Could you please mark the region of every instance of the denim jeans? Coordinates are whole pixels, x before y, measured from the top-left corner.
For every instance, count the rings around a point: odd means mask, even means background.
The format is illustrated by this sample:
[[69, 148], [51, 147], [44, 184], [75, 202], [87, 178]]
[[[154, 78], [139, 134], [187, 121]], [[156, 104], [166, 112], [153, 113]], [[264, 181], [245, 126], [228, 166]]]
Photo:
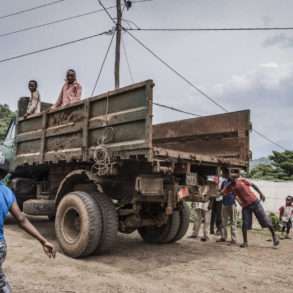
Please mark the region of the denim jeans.
[[3, 271], [3, 269], [2, 267], [6, 257], [7, 249], [6, 243], [4, 240], [0, 240], [0, 293], [12, 293], [11, 288]]

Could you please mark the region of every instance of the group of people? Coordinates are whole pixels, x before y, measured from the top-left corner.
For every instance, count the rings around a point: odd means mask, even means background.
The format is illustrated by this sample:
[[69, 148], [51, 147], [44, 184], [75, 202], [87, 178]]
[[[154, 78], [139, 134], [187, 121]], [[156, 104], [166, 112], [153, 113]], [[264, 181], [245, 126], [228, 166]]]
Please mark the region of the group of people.
[[[271, 233], [274, 247], [279, 246], [279, 239], [277, 235], [270, 219], [265, 212], [262, 204], [265, 200], [265, 196], [257, 186], [246, 179], [241, 177], [239, 169], [230, 170], [224, 167], [222, 170], [222, 178], [219, 185], [219, 196], [207, 202], [193, 203], [192, 208], [194, 217], [193, 232], [189, 237], [194, 239], [198, 238], [201, 225], [203, 224], [203, 235], [201, 238], [202, 241], [208, 241], [207, 222], [208, 213], [211, 209], [210, 234], [215, 234], [214, 227], [216, 223], [217, 230], [216, 233], [219, 237], [216, 242], [226, 242], [228, 239], [228, 228], [230, 223], [231, 231], [231, 244], [237, 244], [237, 201], [242, 208], [242, 230], [243, 242], [240, 246], [244, 248], [248, 247], [248, 238], [247, 234], [248, 230], [252, 229], [252, 219], [254, 214], [262, 228], [268, 228]], [[286, 206], [282, 208], [281, 218], [284, 223], [284, 230], [288, 238], [292, 222], [293, 211], [292, 204], [292, 196], [291, 201], [289, 205], [289, 198], [286, 202]]]
[[[66, 105], [80, 101], [82, 93], [82, 88], [76, 78], [76, 74], [75, 70], [71, 69], [67, 71], [66, 76], [65, 83], [62, 88], [58, 98], [56, 102], [52, 107], [54, 109], [58, 107], [66, 106]], [[28, 86], [30, 93], [30, 98], [25, 117], [27, 117], [33, 114], [40, 113], [41, 111], [41, 97], [40, 93], [38, 89], [38, 82], [35, 80], [29, 80]]]

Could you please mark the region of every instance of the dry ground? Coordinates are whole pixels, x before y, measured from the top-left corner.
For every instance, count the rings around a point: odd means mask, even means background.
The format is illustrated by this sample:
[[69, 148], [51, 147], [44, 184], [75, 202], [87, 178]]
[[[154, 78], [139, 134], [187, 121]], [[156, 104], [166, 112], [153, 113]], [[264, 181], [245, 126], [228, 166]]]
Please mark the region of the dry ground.
[[[65, 292], [69, 293], [116, 292], [142, 293], [147, 292], [173, 292], [180, 293], [191, 292], [210, 293], [221, 292], [278, 293], [293, 292], [293, 265], [292, 261], [293, 241], [283, 241], [280, 248], [276, 250], [271, 248], [271, 243], [266, 241], [268, 234], [250, 232], [251, 246], [247, 250], [216, 243], [213, 238], [207, 243], [203, 243], [197, 240], [184, 239], [176, 244], [161, 246], [155, 246], [144, 244], [136, 233], [128, 236], [121, 235], [116, 248], [111, 255], [90, 257], [84, 260], [77, 260], [71, 259], [59, 253], [56, 260], [49, 260], [42, 253], [40, 245], [25, 234], [10, 220], [6, 227], [6, 236], [8, 244], [8, 257], [4, 267], [13, 288], [14, 293], [47, 293]], [[37, 226], [47, 237], [55, 242], [53, 225], [42, 219], [35, 219], [34, 222]]]

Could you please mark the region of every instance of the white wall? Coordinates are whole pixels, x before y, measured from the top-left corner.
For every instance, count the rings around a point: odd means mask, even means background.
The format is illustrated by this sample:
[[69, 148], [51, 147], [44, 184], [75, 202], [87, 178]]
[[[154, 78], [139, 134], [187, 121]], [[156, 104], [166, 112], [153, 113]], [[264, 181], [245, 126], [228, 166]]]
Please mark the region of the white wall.
[[277, 182], [258, 180], [252, 180], [252, 182], [256, 184], [262, 191], [265, 195], [266, 197], [266, 202], [264, 203], [264, 207], [266, 211], [271, 212], [277, 212], [280, 207], [280, 206], [284, 205], [285, 199], [287, 195], [293, 195], [293, 181], [285, 182]]

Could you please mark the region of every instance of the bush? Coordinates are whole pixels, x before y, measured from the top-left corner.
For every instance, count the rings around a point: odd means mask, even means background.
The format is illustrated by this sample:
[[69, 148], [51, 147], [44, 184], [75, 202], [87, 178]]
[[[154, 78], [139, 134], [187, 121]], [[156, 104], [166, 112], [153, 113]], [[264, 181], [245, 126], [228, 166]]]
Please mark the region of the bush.
[[272, 213], [268, 213], [270, 214], [268, 215], [271, 220], [273, 227], [276, 231], [280, 231], [280, 220], [277, 214], [270, 212]]

